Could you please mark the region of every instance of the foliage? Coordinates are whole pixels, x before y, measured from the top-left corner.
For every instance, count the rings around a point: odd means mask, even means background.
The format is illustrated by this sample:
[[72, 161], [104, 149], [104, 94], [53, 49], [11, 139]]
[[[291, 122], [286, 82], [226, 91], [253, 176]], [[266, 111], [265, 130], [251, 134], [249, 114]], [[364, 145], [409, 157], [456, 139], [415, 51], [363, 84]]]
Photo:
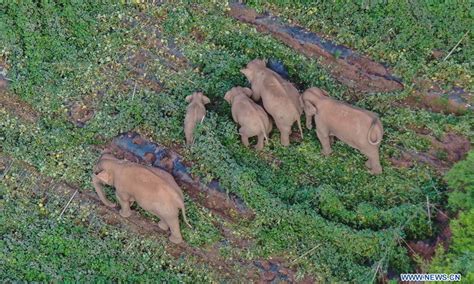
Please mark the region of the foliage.
[[165, 251], [166, 239], [152, 239], [136, 238], [135, 234], [107, 224], [98, 216], [93, 214], [94, 207], [89, 204], [78, 204], [73, 201], [62, 218], [57, 217], [68, 199], [50, 191], [63, 187], [59, 184], [43, 180], [32, 172], [24, 169], [23, 165], [15, 162], [10, 164], [0, 186], [2, 214], [0, 216], [0, 233], [3, 237], [0, 241], [0, 279], [7, 282], [19, 280], [28, 281], [62, 282], [79, 281], [93, 282], [124, 281], [136, 282], [146, 279], [151, 281], [178, 282], [208, 281], [211, 275], [190, 259], [185, 262], [178, 263]]
[[[75, 3], [36, 3], [24, 1], [18, 5], [10, 3], [0, 4], [0, 20], [6, 27], [0, 31], [2, 54], [12, 66], [7, 73], [12, 80], [10, 91], [33, 107], [41, 116], [37, 123], [28, 123], [0, 107], [0, 131], [1, 151], [32, 165], [43, 175], [77, 185], [87, 191], [90, 187], [90, 170], [99, 154], [97, 148], [121, 132], [135, 129], [155, 141], [168, 146], [183, 145], [184, 97], [196, 89], [202, 90], [212, 99], [207, 117], [197, 131], [194, 147], [182, 147], [180, 151], [191, 164], [193, 173], [207, 180], [218, 179], [227, 191], [238, 194], [257, 215], [254, 221], [228, 225], [236, 235], [253, 239], [254, 243], [247, 248], [223, 247], [242, 258], [254, 260], [282, 254], [288, 261], [299, 259], [296, 266], [301, 274], [315, 275], [323, 281], [370, 282], [378, 268], [406, 272], [414, 269], [406, 250], [397, 243], [398, 238], [415, 239], [432, 237], [425, 207], [426, 196], [436, 206], [445, 202], [446, 185], [432, 170], [419, 163], [408, 169], [396, 169], [388, 159], [400, 154], [400, 148], [416, 151], [426, 151], [430, 145], [427, 139], [421, 139], [412, 128], [423, 125], [438, 136], [452, 130], [468, 135], [474, 118], [469, 114], [459, 117], [393, 106], [408, 90], [394, 94], [374, 94], [354, 102], [346, 87], [338, 83], [313, 59], [306, 58], [267, 35], [260, 34], [251, 26], [237, 22], [227, 15], [227, 5], [204, 2], [190, 4], [182, 2], [143, 6], [112, 5], [93, 2]], [[55, 220], [59, 204], [49, 210], [55, 214], [41, 215], [26, 187], [10, 181], [1, 187], [10, 202], [4, 202], [7, 214], [1, 217], [1, 228], [11, 228], [2, 245], [10, 255], [4, 267], [10, 278], [44, 281], [74, 280], [74, 272], [90, 280], [147, 281], [161, 277], [170, 277], [171, 281], [202, 282], [220, 279], [217, 271], [204, 278], [201, 270], [191, 271], [192, 259], [184, 261], [160, 256], [168, 265], [153, 265], [153, 256], [163, 254], [166, 238], [132, 237], [122, 228], [105, 224], [96, 209], [79, 208], [65, 214], [68, 221]], [[289, 148], [280, 147], [276, 130], [262, 153], [242, 147], [227, 104], [222, 98], [231, 86], [248, 84], [239, 69], [255, 57], [280, 59], [288, 68], [291, 79], [301, 90], [310, 86], [324, 87], [333, 96], [380, 113], [386, 132], [381, 152], [384, 175], [374, 177], [364, 169], [364, 156], [339, 141], [334, 144], [334, 154], [327, 158], [320, 154], [321, 147], [313, 131], [305, 131], [305, 138], [300, 141], [293, 140]], [[192, 248], [211, 247], [225, 238], [215, 224], [223, 221], [203, 207], [186, 199], [188, 216], [196, 231], [183, 228], [184, 237]], [[89, 103], [91, 99], [95, 116], [79, 129], [69, 121], [68, 113], [73, 102]], [[126, 254], [118, 248], [131, 238], [135, 241]], [[50, 199], [65, 197], [54, 189], [49, 189]], [[60, 266], [67, 259], [78, 261], [79, 266]], [[158, 92], [146, 83], [152, 80], [161, 84]], [[32, 238], [18, 238], [13, 231], [31, 234]], [[87, 276], [90, 271], [101, 272], [102, 279]], [[464, 55], [455, 53], [450, 60], [463, 61]], [[397, 69], [402, 70], [412, 57], [406, 58]], [[105, 230], [115, 232], [105, 237], [99, 233]], [[376, 45], [373, 50], [394, 48]], [[38, 254], [38, 259], [27, 259], [30, 254]], [[29, 275], [27, 269], [30, 265], [36, 268]], [[76, 214], [88, 216], [84, 222]], [[71, 247], [65, 246], [65, 240], [71, 241]], [[136, 270], [144, 272], [142, 276], [134, 274]], [[304, 254], [317, 246], [312, 254]]]
[[449, 197], [448, 201], [450, 206], [452, 210], [464, 210], [468, 211], [474, 208], [474, 151], [470, 151], [467, 157], [464, 161], [458, 163], [445, 175], [445, 179], [446, 179], [449, 186], [453, 191], [449, 193]]
[[470, 151], [466, 160], [458, 163], [444, 176], [453, 191], [449, 193], [449, 207], [456, 211], [460, 210], [458, 218], [450, 221], [450, 226], [452, 233], [452, 243], [450, 244], [449, 251], [445, 251], [441, 245], [437, 250], [436, 255], [429, 268], [430, 272], [455, 273], [460, 273], [464, 282], [469, 283], [474, 281], [474, 197], [474, 174], [473, 170], [474, 166], [474, 151]]
[[[248, 4], [260, 11], [267, 9], [291, 22], [298, 23], [339, 43], [345, 45], [393, 66], [396, 73], [402, 76], [405, 82], [411, 82], [416, 76], [433, 79], [446, 86], [458, 85], [468, 87], [472, 90], [473, 82], [472, 63], [469, 59], [474, 57], [474, 49], [471, 43], [472, 34], [464, 35], [474, 23], [472, 15], [472, 3], [468, 1], [443, 2], [439, 1], [336, 1], [295, 1], [277, 0], [269, 1], [249, 0]], [[463, 40], [446, 61], [444, 59], [464, 36]], [[432, 52], [441, 52], [441, 58], [435, 58]]]

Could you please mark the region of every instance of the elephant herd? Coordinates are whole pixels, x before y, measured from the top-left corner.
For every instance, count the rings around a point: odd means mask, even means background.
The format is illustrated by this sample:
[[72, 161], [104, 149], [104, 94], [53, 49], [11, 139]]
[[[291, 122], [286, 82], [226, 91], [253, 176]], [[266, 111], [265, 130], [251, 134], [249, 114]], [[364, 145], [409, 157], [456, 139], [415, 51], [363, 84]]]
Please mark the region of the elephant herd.
[[[292, 83], [282, 78], [279, 74], [268, 68], [263, 60], [255, 59], [247, 64], [241, 71], [251, 84], [251, 88], [236, 86], [227, 92], [223, 98], [231, 105], [232, 118], [240, 126], [239, 131], [244, 146], [249, 146], [249, 137], [257, 136], [257, 149], [262, 149], [272, 129], [272, 119], [280, 133], [281, 145], [289, 146], [291, 129], [296, 121], [302, 138], [303, 134], [300, 118], [304, 111], [306, 118], [306, 127], [311, 130], [314, 117], [317, 136], [322, 146], [322, 154], [326, 156], [331, 153], [331, 144], [335, 137], [361, 152], [369, 158], [365, 164], [372, 174], [380, 174], [382, 170], [379, 159], [379, 148], [383, 134], [383, 127], [376, 113], [355, 107], [332, 98], [323, 90], [316, 87], [309, 88], [301, 95]], [[182, 242], [179, 224], [179, 214], [181, 209], [186, 224], [190, 226], [186, 218], [183, 193], [171, 174], [161, 169], [117, 159], [110, 154], [104, 153], [93, 168], [92, 182], [101, 201], [107, 206], [112, 207], [117, 206], [106, 198], [102, 186], [107, 185], [115, 187], [115, 193], [121, 208], [119, 213], [124, 218], [129, 217], [132, 213], [130, 208], [135, 201], [144, 209], [160, 218], [158, 225], [162, 230], [171, 230], [170, 241], [174, 243]], [[203, 121], [206, 113], [205, 105], [211, 102], [201, 91], [186, 97], [188, 104], [184, 122], [184, 130], [187, 144], [193, 144], [193, 133], [195, 126]], [[263, 107], [256, 103], [261, 100]]]
[[[366, 155], [368, 159], [366, 166], [372, 174], [380, 174], [382, 170], [379, 159], [379, 148], [383, 135], [383, 127], [377, 114], [331, 98], [325, 91], [316, 87], [309, 88], [301, 95], [292, 83], [282, 78], [279, 74], [268, 68], [263, 60], [256, 59], [248, 63], [246, 67], [240, 70], [246, 77], [251, 84], [251, 88], [235, 86], [225, 94], [224, 98], [231, 106], [232, 118], [240, 126], [239, 131], [242, 142], [245, 146], [249, 145], [249, 137], [257, 136], [258, 140], [256, 149], [261, 150], [272, 129], [272, 119], [280, 133], [280, 141], [283, 146], [289, 146], [291, 129], [296, 121], [302, 138], [303, 134], [300, 118], [304, 111], [306, 118], [306, 127], [312, 130], [313, 118], [316, 125], [316, 134], [322, 146], [323, 155], [328, 156], [331, 152], [331, 145], [335, 137]], [[187, 97], [186, 101], [190, 103], [187, 109], [184, 126], [187, 144], [191, 144], [193, 140], [193, 130], [197, 123], [203, 121], [206, 111], [204, 105], [210, 102], [209, 98], [199, 92]], [[261, 100], [263, 107], [256, 103]]]

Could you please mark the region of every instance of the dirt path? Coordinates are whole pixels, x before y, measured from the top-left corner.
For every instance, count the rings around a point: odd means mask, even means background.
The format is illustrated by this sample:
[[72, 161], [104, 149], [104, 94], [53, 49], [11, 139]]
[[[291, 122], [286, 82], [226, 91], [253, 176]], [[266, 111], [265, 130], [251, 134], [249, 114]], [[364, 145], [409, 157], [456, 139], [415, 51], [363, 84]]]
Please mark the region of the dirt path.
[[[271, 258], [267, 260], [249, 260], [241, 258], [238, 254], [234, 254], [229, 258], [223, 258], [218, 251], [222, 245], [231, 246], [233, 250], [245, 250], [254, 243], [252, 239], [244, 239], [234, 236], [231, 230], [226, 226], [225, 222], [217, 221], [215, 223], [225, 240], [213, 244], [207, 247], [194, 247], [184, 242], [177, 245], [169, 242], [165, 250], [178, 260], [183, 257], [193, 256], [198, 262], [209, 266], [224, 280], [231, 281], [237, 279], [247, 279], [247, 281], [263, 283], [294, 283], [296, 271], [290, 269], [283, 258]], [[102, 204], [95, 192], [89, 189], [81, 189], [77, 186], [62, 182], [57, 182], [38, 173], [34, 167], [24, 162], [15, 160], [0, 152], [0, 169], [3, 177], [8, 174], [8, 170], [13, 164], [24, 169], [25, 176], [34, 177], [41, 191], [47, 196], [54, 195], [63, 200], [65, 206], [70, 198], [74, 197], [69, 205], [78, 208], [92, 208], [92, 214], [96, 215], [108, 225], [123, 228], [139, 236], [154, 239], [158, 238], [167, 240], [168, 233], [160, 229], [155, 221], [145, 217], [135, 211], [128, 219], [120, 216], [118, 208], [109, 208]], [[303, 281], [309, 281], [313, 278], [307, 277]]]
[[245, 220], [249, 221], [254, 218], [254, 214], [236, 194], [227, 194], [225, 189], [222, 188], [216, 179], [209, 184], [204, 184], [190, 175], [190, 169], [182, 162], [183, 158], [173, 151], [156, 143], [150, 142], [141, 137], [138, 133], [130, 132], [120, 135], [114, 139], [104, 151], [112, 153], [118, 158], [122, 159], [124, 158], [134, 162], [163, 169], [169, 172], [186, 193], [196, 202], [209, 209], [214, 213], [232, 222], [236, 222]]
[[262, 32], [269, 33], [284, 43], [307, 56], [321, 59], [322, 66], [326, 69], [341, 83], [362, 92], [389, 92], [403, 89], [403, 85], [400, 80], [392, 76], [387, 69], [383, 65], [353, 51], [346, 47], [334, 44], [316, 34], [299, 27], [282, 24], [282, 21], [275, 17], [270, 15], [264, 15], [258, 14], [253, 10], [240, 3], [231, 3], [230, 15], [240, 21], [255, 25], [257, 29]]
[[[320, 58], [320, 63], [336, 80], [358, 92], [370, 93], [379, 92], [389, 92], [402, 90], [404, 86], [399, 78], [392, 76], [388, 68], [377, 62], [344, 46], [335, 44], [321, 36], [298, 26], [285, 25], [282, 20], [268, 13], [260, 14], [242, 4], [234, 2], [230, 5], [231, 9], [229, 15], [240, 21], [254, 25], [258, 31], [270, 34], [295, 50], [311, 58]], [[463, 88], [455, 87], [449, 91], [444, 91], [434, 82], [427, 80], [419, 80], [414, 82], [415, 87], [410, 96], [397, 105], [402, 106], [408, 106], [412, 108], [423, 108], [432, 111], [459, 114], [474, 110], [474, 95]]]

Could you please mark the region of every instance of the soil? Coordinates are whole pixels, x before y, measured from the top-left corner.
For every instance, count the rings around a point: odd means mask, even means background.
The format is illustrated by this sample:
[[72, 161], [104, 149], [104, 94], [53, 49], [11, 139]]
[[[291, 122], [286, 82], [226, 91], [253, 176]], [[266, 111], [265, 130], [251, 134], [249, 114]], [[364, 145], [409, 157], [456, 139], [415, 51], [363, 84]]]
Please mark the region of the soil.
[[404, 152], [402, 152], [400, 157], [390, 157], [389, 159], [393, 166], [397, 168], [409, 168], [413, 166], [414, 164], [414, 162], [412, 158], [408, 153]]
[[34, 110], [32, 106], [15, 95], [8, 90], [9, 80], [6, 75], [10, 66], [5, 58], [0, 56], [0, 107], [6, 109], [10, 113], [16, 116], [22, 120], [30, 123], [34, 123], [38, 120], [40, 116], [38, 112]]
[[8, 86], [8, 81], [0, 75], [0, 90], [6, 90]]
[[[463, 159], [469, 151], [471, 147], [469, 139], [456, 133], [448, 132], [440, 140], [435, 138], [432, 136], [424, 134], [419, 134], [419, 135], [428, 139], [431, 141], [431, 148], [426, 152], [418, 152], [402, 149], [401, 157], [391, 157], [390, 160], [395, 167], [406, 168], [411, 167], [415, 161], [427, 164], [437, 170], [442, 175], [448, 171], [455, 163]], [[420, 130], [426, 133], [425, 128]]]
[[278, 283], [281, 281], [285, 281], [294, 282], [295, 276], [294, 271], [290, 270], [283, 265], [284, 260], [278, 259], [272, 258], [274, 259], [256, 261], [255, 264], [260, 270], [262, 274], [262, 280], [266, 283], [274, 281]]
[[258, 31], [271, 34], [289, 46], [309, 57], [313, 57], [321, 59], [321, 64], [340, 82], [361, 92], [389, 92], [403, 89], [403, 85], [400, 80], [392, 76], [387, 68], [381, 64], [373, 61], [367, 57], [356, 53], [346, 47], [334, 44], [328, 40], [316, 34], [299, 27], [283, 24], [281, 20], [268, 14], [262, 15], [249, 8], [242, 4], [234, 2], [231, 5], [230, 15], [240, 21], [255, 25]]
[[16, 116], [22, 120], [31, 123], [35, 123], [40, 117], [39, 113], [34, 110], [32, 106], [22, 100], [18, 97], [14, 95], [7, 90], [0, 87], [0, 107], [5, 109], [12, 114]]
[[96, 93], [92, 93], [83, 97], [81, 100], [70, 103], [68, 114], [69, 119], [72, 123], [81, 128], [85, 126], [88, 121], [93, 118], [95, 113], [94, 109], [97, 103], [101, 96]]
[[[236, 249], [247, 249], [254, 243], [253, 239], [236, 237], [224, 223], [215, 220], [215, 224], [225, 239], [206, 248], [193, 247], [185, 242], [178, 244], [168, 243], [165, 251], [177, 259], [191, 255], [200, 263], [211, 266], [220, 276], [222, 280], [246, 279], [250, 282], [263, 283], [294, 283], [295, 270], [288, 267], [283, 258], [271, 258], [264, 260], [250, 261], [235, 255], [230, 259], [224, 259], [219, 254], [219, 248], [222, 244], [231, 246]], [[77, 193], [72, 201], [72, 205], [79, 203], [81, 208], [89, 208], [109, 225], [123, 228], [139, 235], [154, 238], [167, 238], [169, 234], [160, 229], [155, 221], [145, 217], [135, 211], [127, 219], [119, 215], [119, 207], [111, 208], [104, 206], [92, 190], [83, 190], [76, 186], [62, 182], [57, 182], [38, 173], [34, 167], [24, 162], [13, 160], [9, 157], [0, 154], [0, 174], [3, 176], [7, 174], [10, 167], [13, 163], [19, 164], [30, 177], [37, 180], [37, 194], [44, 195], [44, 204], [51, 195], [62, 196], [65, 204], [77, 189]], [[301, 282], [305, 283], [315, 283], [313, 282]], [[308, 277], [304, 279], [313, 279]]]
[[162, 84], [156, 76], [151, 73], [147, 73], [147, 65], [151, 63], [156, 58], [148, 51], [142, 48], [139, 52], [129, 56], [128, 61], [128, 65], [129, 73], [125, 82], [132, 94], [136, 92], [136, 86], [146, 87], [151, 90], [158, 93], [162, 90]]
[[[404, 89], [404, 87], [400, 79], [391, 75], [390, 70], [383, 65], [346, 47], [332, 43], [329, 39], [300, 27], [286, 25], [278, 18], [267, 13], [262, 15], [240, 3], [235, 2], [230, 5], [230, 15], [240, 21], [255, 25], [258, 31], [272, 35], [297, 51], [309, 57], [319, 58], [323, 67], [331, 73], [333, 77], [343, 84], [358, 92], [368, 93], [381, 92], [390, 92]], [[422, 108], [437, 112], [453, 113], [458, 115], [474, 110], [474, 95], [461, 87], [455, 87], [448, 91], [444, 91], [434, 82], [427, 80], [418, 80], [414, 83], [415, 89], [412, 94], [404, 100], [400, 104], [418, 108]], [[432, 57], [436, 59], [445, 55], [440, 50], [432, 50]]]
[[7, 62], [6, 58], [4, 56], [0, 56], [0, 91], [5, 90], [8, 88], [8, 84], [9, 80], [6, 76], [10, 67], [10, 66]]
[[129, 132], [125, 134], [120, 135], [112, 141], [105, 151], [112, 153], [118, 158], [123, 159], [142, 164], [155, 166], [165, 170], [172, 174], [178, 184], [193, 200], [229, 221], [235, 222], [254, 219], [254, 213], [249, 209], [239, 197], [234, 194], [227, 194], [225, 189], [220, 186], [219, 182], [215, 180], [207, 185], [201, 183], [198, 178], [193, 178], [189, 173], [189, 168], [181, 162], [182, 158], [174, 151], [155, 143], [149, 142], [136, 133]]
[[434, 112], [449, 113], [460, 115], [465, 114], [466, 112], [474, 110], [474, 95], [468, 91], [460, 87], [455, 86], [449, 91], [444, 90], [431, 80], [420, 80], [422, 79], [414, 81], [415, 87], [411, 95], [401, 102], [400, 104], [414, 108], [423, 108]]
[[446, 251], [448, 250], [450, 243], [452, 235], [449, 225], [450, 220], [448, 215], [441, 210], [437, 210], [435, 218], [436, 222], [435, 225], [439, 233], [435, 237], [431, 239], [414, 241], [410, 241], [406, 244], [408, 253], [413, 258], [415, 254], [423, 258], [424, 260], [429, 261], [432, 259], [435, 254], [436, 248], [442, 245]]

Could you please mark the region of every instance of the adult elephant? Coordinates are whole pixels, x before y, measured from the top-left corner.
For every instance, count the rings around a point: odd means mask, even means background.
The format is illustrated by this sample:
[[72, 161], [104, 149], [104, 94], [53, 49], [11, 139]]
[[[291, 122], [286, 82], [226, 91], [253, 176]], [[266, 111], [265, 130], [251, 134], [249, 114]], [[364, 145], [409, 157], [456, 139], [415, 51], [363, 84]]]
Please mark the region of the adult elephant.
[[290, 142], [289, 139], [292, 125], [297, 122], [302, 138], [303, 135], [300, 118], [303, 112], [303, 103], [300, 94], [293, 84], [285, 80], [274, 71], [266, 67], [265, 61], [256, 59], [247, 64], [246, 68], [239, 70], [244, 74], [251, 84], [251, 88], [253, 92], [252, 98], [257, 101], [261, 98], [265, 109], [273, 118], [281, 136], [281, 145], [288, 146]]

